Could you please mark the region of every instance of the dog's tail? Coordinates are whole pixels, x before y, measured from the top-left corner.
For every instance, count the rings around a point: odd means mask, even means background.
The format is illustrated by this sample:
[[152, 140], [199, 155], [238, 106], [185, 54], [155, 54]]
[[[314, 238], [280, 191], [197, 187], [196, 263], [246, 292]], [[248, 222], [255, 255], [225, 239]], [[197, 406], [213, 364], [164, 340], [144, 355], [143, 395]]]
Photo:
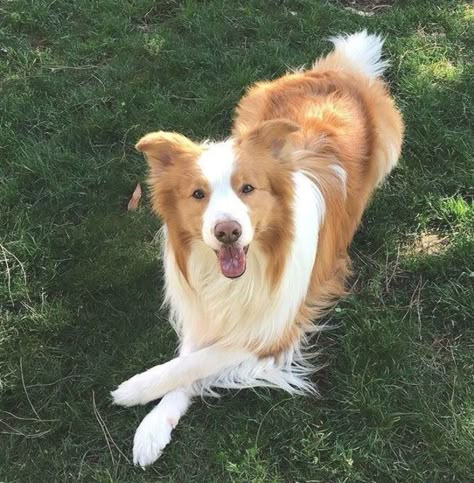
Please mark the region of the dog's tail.
[[329, 39], [334, 45], [335, 49], [324, 59], [316, 62], [315, 67], [319, 67], [323, 64], [341, 69], [351, 68], [364, 74], [372, 80], [382, 75], [389, 62], [382, 59], [382, 49], [384, 40], [380, 35], [374, 34], [369, 34], [364, 30], [353, 34], [336, 36]]

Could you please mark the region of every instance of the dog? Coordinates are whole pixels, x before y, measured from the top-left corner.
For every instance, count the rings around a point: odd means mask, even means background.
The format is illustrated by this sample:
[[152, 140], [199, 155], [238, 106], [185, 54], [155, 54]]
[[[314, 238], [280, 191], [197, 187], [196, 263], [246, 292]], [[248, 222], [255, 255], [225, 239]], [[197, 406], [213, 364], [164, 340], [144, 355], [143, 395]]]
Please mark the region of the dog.
[[159, 404], [141, 421], [134, 438], [134, 463], [143, 467], [155, 462], [171, 439], [171, 432], [197, 395], [216, 394], [216, 388], [278, 387], [292, 393], [310, 393], [316, 391], [309, 377], [312, 371], [305, 352], [309, 337], [317, 328], [314, 322], [345, 294], [345, 281], [351, 268], [347, 250], [373, 191], [398, 163], [403, 137], [403, 121], [381, 76], [388, 62], [382, 59], [383, 38], [364, 31], [332, 38], [334, 51], [316, 61], [311, 69], [296, 71], [271, 82], [259, 82], [249, 89], [238, 105], [231, 135], [226, 141], [196, 143], [177, 133], [160, 131], [146, 134], [135, 147], [147, 157], [153, 211], [162, 219], [162, 254], [165, 277], [165, 303], [169, 308], [171, 322], [179, 338], [179, 356], [124, 381], [112, 394], [114, 404], [125, 406], [142, 405], [161, 398]]

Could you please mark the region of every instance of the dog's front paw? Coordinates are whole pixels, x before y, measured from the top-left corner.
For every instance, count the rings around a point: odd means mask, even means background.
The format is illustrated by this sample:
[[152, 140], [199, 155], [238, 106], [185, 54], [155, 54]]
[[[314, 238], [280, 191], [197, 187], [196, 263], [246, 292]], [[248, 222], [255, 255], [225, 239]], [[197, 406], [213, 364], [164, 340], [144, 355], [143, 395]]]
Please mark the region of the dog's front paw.
[[113, 399], [113, 403], [119, 405], [127, 407], [137, 405], [143, 405], [160, 398], [176, 387], [176, 382], [172, 376], [172, 367], [169, 362], [164, 364], [156, 366], [142, 373], [136, 375], [119, 385], [117, 389], [111, 393]]
[[147, 377], [144, 377], [146, 373], [138, 374], [120, 384], [116, 390], [111, 392], [112, 399], [114, 404], [127, 407], [145, 404], [154, 399], [149, 399], [151, 389], [149, 385], [149, 381]]
[[165, 412], [157, 408], [146, 416], [139, 426], [134, 436], [133, 459], [135, 465], [139, 465], [143, 468], [155, 462], [161, 455], [163, 450], [171, 440], [171, 433], [174, 427], [173, 422], [170, 418], [167, 418]]

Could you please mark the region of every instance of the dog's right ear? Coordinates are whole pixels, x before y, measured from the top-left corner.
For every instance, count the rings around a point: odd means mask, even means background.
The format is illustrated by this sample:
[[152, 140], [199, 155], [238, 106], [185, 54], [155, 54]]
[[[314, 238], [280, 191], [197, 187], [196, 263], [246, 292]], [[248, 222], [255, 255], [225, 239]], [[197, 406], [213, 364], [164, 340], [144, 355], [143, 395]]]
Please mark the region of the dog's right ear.
[[237, 136], [238, 141], [244, 144], [253, 151], [263, 151], [271, 154], [272, 157], [283, 162], [292, 157], [291, 154], [294, 150], [291, 134], [298, 132], [300, 129], [299, 125], [288, 119], [280, 118], [265, 121], [250, 130], [241, 132]]
[[201, 147], [184, 136], [176, 133], [170, 132], [159, 131], [150, 133], [141, 138], [135, 146], [137, 150], [144, 153], [149, 165], [151, 175], [158, 175], [165, 169], [171, 166], [180, 164], [186, 160], [192, 160], [199, 156], [201, 152]]

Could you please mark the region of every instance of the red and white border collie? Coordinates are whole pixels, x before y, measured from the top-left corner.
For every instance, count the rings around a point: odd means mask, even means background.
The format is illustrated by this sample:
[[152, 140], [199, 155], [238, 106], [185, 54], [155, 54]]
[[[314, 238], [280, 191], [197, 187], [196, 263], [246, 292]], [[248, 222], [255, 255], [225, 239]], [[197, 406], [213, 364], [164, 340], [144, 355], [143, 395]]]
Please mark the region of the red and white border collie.
[[180, 343], [179, 356], [166, 363], [156, 366], [125, 381], [112, 394], [114, 403], [123, 406], [142, 404], [161, 398], [160, 403], [144, 418], [134, 437], [134, 463], [145, 467], [155, 461], [170, 440], [172, 430], [190, 405], [192, 397], [222, 387], [239, 388], [261, 386], [279, 387], [291, 393], [314, 391], [308, 376], [311, 369], [305, 360], [303, 351], [308, 335], [315, 330], [313, 322], [344, 293], [344, 282], [349, 270], [348, 247], [372, 192], [397, 163], [403, 136], [402, 120], [381, 77], [386, 62], [381, 59], [382, 38], [364, 32], [332, 38], [336, 49], [308, 70], [288, 74], [272, 82], [261, 82], [251, 87], [238, 106], [231, 137], [223, 142], [196, 143], [179, 134], [166, 132], [153, 132], [143, 137], [135, 147], [145, 155], [149, 165], [153, 210], [163, 220], [163, 258], [166, 286], [166, 300]]

